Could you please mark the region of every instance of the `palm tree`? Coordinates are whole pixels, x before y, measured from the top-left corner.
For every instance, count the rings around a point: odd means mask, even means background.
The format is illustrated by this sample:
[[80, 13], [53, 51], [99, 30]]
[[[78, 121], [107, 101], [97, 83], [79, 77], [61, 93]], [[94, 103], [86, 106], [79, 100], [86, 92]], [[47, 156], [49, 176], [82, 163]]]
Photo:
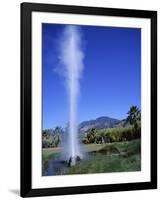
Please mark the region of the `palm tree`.
[[130, 109], [127, 114], [128, 114], [128, 116], [126, 120], [126, 121], [130, 123], [130, 125], [134, 125], [139, 121], [141, 120], [141, 113], [140, 109], [136, 106], [131, 106]]

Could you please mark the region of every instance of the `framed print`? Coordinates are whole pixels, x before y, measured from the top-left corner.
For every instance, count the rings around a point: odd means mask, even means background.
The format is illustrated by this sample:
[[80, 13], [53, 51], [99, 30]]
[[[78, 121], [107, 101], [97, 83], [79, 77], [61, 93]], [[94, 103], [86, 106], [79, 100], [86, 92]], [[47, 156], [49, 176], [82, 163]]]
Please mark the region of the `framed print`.
[[151, 11], [103, 8], [27, 3], [21, 3], [21, 10], [21, 197], [73, 194], [150, 189], [157, 189], [157, 11]]

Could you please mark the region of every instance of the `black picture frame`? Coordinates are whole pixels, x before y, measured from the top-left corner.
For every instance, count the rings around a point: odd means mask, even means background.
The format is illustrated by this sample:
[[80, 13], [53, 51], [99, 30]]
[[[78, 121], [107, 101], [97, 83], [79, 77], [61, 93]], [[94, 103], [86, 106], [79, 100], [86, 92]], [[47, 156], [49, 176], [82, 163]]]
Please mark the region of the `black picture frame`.
[[[91, 193], [107, 192], [120, 191], [139, 190], [148, 189], [157, 189], [157, 11], [133, 10], [125, 9], [105, 8], [91, 7], [77, 6], [55, 5], [48, 4], [26, 3], [22, 3], [21, 6], [21, 142], [21, 196], [24, 197], [45, 196], [50, 195], [57, 195]], [[150, 165], [151, 169], [151, 181], [149, 182], [130, 183], [114, 184], [103, 185], [81, 186], [68, 187], [32, 189], [32, 163], [31, 159], [32, 153], [31, 145], [32, 139], [32, 134], [31, 130], [32, 124], [32, 106], [31, 101], [32, 93], [32, 82], [31, 75], [32, 71], [31, 60], [32, 62], [31, 51], [31, 43], [32, 39], [31, 32], [31, 20], [33, 11], [42, 12], [72, 13], [79, 14], [95, 15], [114, 16], [130, 17], [141, 18], [147, 18], [151, 20], [151, 161]]]

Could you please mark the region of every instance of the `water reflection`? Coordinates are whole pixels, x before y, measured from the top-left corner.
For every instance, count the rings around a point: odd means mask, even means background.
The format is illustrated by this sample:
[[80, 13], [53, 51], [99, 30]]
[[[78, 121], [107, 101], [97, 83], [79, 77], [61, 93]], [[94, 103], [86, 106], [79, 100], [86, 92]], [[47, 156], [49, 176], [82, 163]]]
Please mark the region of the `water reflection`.
[[[42, 166], [43, 166], [42, 170], [42, 174], [43, 176], [47, 176], [60, 175], [65, 174], [65, 170], [66, 172], [69, 168], [69, 164], [66, 162], [61, 160], [60, 157], [58, 157], [56, 158], [47, 160], [43, 160]], [[84, 160], [90, 160], [95, 158], [96, 152], [91, 152], [87, 154], [86, 154], [83, 159]], [[80, 160], [78, 161], [76, 162], [78, 163], [82, 161]]]
[[67, 167], [67, 163], [59, 160], [47, 160], [43, 161], [43, 176], [59, 175], [62, 175]]

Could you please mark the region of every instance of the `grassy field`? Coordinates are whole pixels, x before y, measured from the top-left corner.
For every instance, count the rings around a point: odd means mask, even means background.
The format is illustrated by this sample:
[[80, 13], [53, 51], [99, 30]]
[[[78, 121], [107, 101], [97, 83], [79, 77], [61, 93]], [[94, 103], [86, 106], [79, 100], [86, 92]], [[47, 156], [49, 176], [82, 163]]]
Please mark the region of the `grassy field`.
[[[84, 145], [85, 152], [87, 152], [89, 157], [79, 162], [74, 166], [70, 167], [67, 167], [63, 174], [79, 174], [94, 173], [115, 172], [120, 172], [137, 171], [141, 170], [141, 144], [140, 139], [139, 139], [127, 142], [121, 142], [105, 144], [94, 144]], [[43, 149], [43, 161], [50, 161], [48, 160], [59, 158], [61, 152], [61, 148], [51, 148], [47, 149]]]
[[[59, 148], [43, 148], [42, 154], [43, 156], [43, 160], [48, 160], [56, 158], [60, 153], [61, 153], [62, 149], [58, 147]], [[89, 144], [87, 145], [83, 145], [83, 147], [85, 150], [85, 152], [89, 152], [96, 151], [100, 149], [105, 146], [107, 145], [103, 144]]]
[[53, 159], [59, 155], [61, 151], [61, 148], [43, 148], [42, 152], [43, 160], [48, 160]]

